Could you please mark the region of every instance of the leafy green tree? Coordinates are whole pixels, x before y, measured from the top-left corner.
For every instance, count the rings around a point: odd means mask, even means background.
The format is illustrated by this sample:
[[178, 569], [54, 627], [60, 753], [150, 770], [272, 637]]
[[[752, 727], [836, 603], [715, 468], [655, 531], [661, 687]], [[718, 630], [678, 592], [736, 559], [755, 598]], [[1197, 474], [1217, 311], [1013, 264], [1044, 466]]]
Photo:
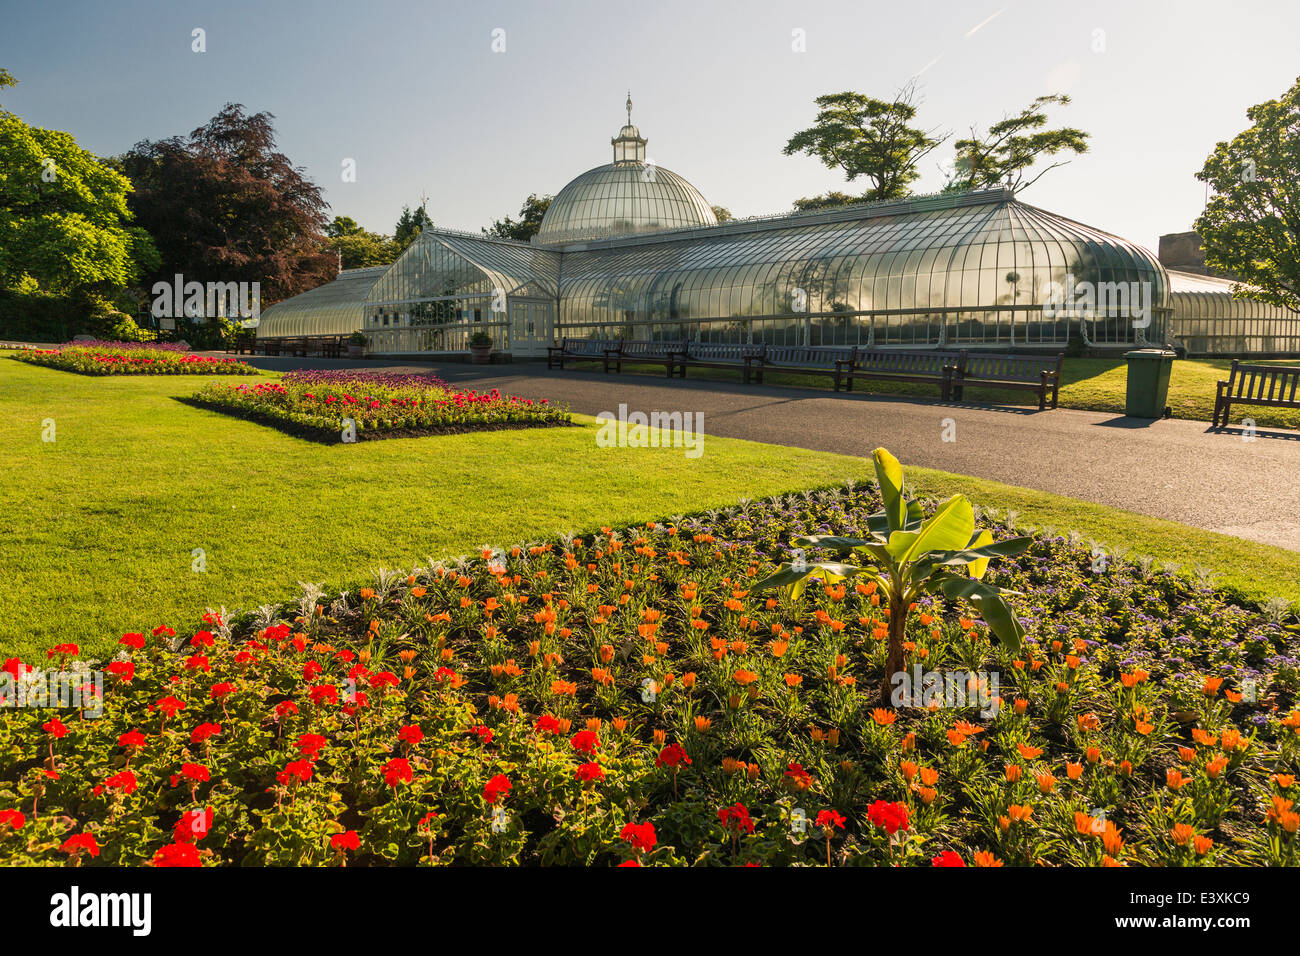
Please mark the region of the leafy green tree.
[[[147, 232], [133, 223], [127, 200], [132, 187], [128, 179], [79, 145], [68, 133], [31, 127], [14, 114], [0, 108], [0, 286], [69, 295], [88, 301], [118, 293], [158, 260], [158, 254]], [[17, 83], [7, 71], [0, 70], [0, 89]]]
[[1194, 227], [1201, 237], [1208, 266], [1225, 271], [1250, 284], [1236, 294], [1300, 311], [1300, 78], [1282, 97], [1250, 107], [1246, 112], [1253, 125], [1228, 142], [1219, 142], [1196, 177], [1212, 186], [1214, 193]]
[[1026, 182], [1025, 178], [1040, 158], [1068, 154], [1082, 154], [1088, 151], [1088, 133], [1074, 128], [1045, 129], [1048, 123], [1047, 108], [1054, 105], [1065, 106], [1071, 102], [1067, 94], [1040, 96], [1019, 113], [992, 125], [983, 136], [972, 127], [970, 138], [955, 141], [955, 160], [946, 191], [962, 191], [1006, 184], [1016, 191], [1028, 188], [1052, 169], [1067, 164], [1068, 160], [1052, 163]]
[[504, 220], [495, 220], [490, 228], [482, 230], [487, 235], [520, 241], [529, 241], [539, 230], [542, 220], [554, 197], [550, 195], [540, 197], [531, 193], [521, 206], [518, 221], [507, 216]]
[[947, 138], [911, 125], [916, 117], [914, 86], [901, 89], [892, 101], [877, 99], [851, 91], [820, 96], [815, 99], [818, 110], [815, 124], [791, 137], [783, 151], [786, 156], [801, 153], [820, 159], [827, 167], [842, 169], [850, 182], [863, 178], [872, 183], [863, 198], [869, 200], [886, 200], [907, 197], [913, 182], [919, 178], [918, 162]]
[[399, 254], [418, 238], [425, 227], [432, 228], [434, 223], [429, 217], [423, 203], [413, 210], [409, 207], [404, 205], [401, 213], [395, 225], [393, 238], [398, 248]]
[[716, 220], [720, 223], [730, 221], [734, 219], [734, 217], [730, 210], [725, 207], [718, 205], [712, 205], [711, 209], [715, 216]]
[[863, 197], [850, 195], [840, 191], [830, 191], [826, 193], [811, 197], [805, 197], [795, 200], [794, 205], [795, 212], [806, 212], [842, 206], [863, 201]]
[[[881, 700], [889, 702], [895, 675], [905, 670], [906, 621], [911, 604], [926, 593], [964, 602], [975, 608], [1007, 650], [1017, 652], [1025, 631], [1005, 600], [1011, 594], [982, 580], [992, 559], [1021, 553], [1033, 543], [1030, 537], [1018, 537], [995, 541], [989, 530], [976, 530], [973, 505], [960, 493], [940, 503], [927, 519], [918, 500], [906, 498], [902, 465], [886, 449], [877, 447], [872, 454], [884, 511], [868, 517], [867, 537], [856, 538], [816, 535], [794, 539], [795, 547], [829, 549], [839, 553], [841, 560], [809, 562], [803, 559], [784, 563], [774, 574], [756, 583], [755, 590], [786, 588], [791, 599], [798, 599], [812, 577], [820, 578], [828, 583], [860, 576], [876, 583], [889, 611], [887, 658]], [[855, 554], [861, 563], [846, 563]]]
[[329, 248], [339, 257], [342, 269], [352, 269], [392, 264], [401, 252], [393, 238], [366, 230], [350, 217], [336, 216], [326, 228]]
[[336, 215], [332, 221], [326, 227], [326, 235], [332, 238], [347, 236], [358, 235], [366, 231], [351, 217]]

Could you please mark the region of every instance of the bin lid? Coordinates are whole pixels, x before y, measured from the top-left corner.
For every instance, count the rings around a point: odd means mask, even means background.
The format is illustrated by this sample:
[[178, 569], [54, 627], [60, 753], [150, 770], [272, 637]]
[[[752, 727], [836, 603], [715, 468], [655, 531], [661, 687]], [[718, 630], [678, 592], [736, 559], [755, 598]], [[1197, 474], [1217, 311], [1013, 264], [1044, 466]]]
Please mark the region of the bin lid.
[[1177, 353], [1172, 350], [1160, 348], [1143, 348], [1129, 351], [1123, 354], [1125, 359], [1134, 359], [1145, 360], [1169, 358], [1175, 358]]

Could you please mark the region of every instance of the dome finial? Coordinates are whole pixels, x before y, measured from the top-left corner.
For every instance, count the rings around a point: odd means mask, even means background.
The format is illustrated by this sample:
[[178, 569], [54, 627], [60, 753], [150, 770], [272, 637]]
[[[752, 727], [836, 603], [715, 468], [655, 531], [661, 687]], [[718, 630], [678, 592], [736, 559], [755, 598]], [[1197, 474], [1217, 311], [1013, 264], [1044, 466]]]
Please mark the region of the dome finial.
[[631, 119], [632, 103], [629, 89], [625, 106], [627, 111], [627, 124], [620, 131], [619, 136], [610, 141], [614, 148], [614, 163], [645, 163], [645, 148], [647, 141], [632, 124]]

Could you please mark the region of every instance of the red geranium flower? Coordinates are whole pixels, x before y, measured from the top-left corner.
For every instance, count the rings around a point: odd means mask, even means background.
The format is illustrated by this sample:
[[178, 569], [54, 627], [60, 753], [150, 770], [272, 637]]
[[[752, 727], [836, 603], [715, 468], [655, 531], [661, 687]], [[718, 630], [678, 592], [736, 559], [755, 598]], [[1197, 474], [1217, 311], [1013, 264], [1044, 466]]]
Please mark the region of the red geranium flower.
[[237, 688], [235, 684], [230, 682], [222, 682], [214, 684], [210, 690], [210, 697], [215, 700], [219, 699], [235, 692]]
[[680, 744], [674, 743], [663, 748], [655, 760], [656, 767], [666, 765], [674, 769], [681, 763], [692, 764], [691, 758]]
[[296, 746], [300, 753], [309, 758], [315, 758], [320, 750], [325, 746], [327, 742], [326, 738], [320, 735], [309, 733], [305, 733], [299, 736]]
[[579, 766], [575, 772], [575, 778], [583, 783], [604, 779], [605, 773], [598, 763], [592, 762], [588, 762]]
[[934, 857], [931, 862], [931, 867], [965, 867], [966, 865], [960, 855], [954, 851], [950, 850], [946, 850]]
[[147, 743], [147, 739], [137, 728], [118, 736], [118, 744], [123, 747], [144, 747]]
[[138, 650], [144, 648], [145, 640], [143, 634], [139, 633], [127, 633], [119, 640], [119, 644]]
[[22, 829], [26, 821], [25, 815], [21, 811], [13, 809], [7, 810], [0, 810], [0, 826], [6, 825], [15, 830]]
[[843, 829], [846, 822], [844, 817], [834, 810], [823, 810], [818, 813], [815, 822], [817, 826], [826, 829], [837, 827]]
[[170, 718], [185, 707], [185, 703], [173, 696], [168, 696], [158, 700], [155, 704], [151, 705], [151, 709], [155, 709], [162, 712], [166, 716]]
[[52, 659], [55, 654], [66, 655], [75, 655], [79, 654], [79, 646], [74, 643], [62, 643], [55, 646], [47, 651], [47, 659]]
[[331, 684], [313, 686], [310, 691], [310, 696], [313, 703], [320, 706], [324, 702], [337, 703], [338, 699], [338, 690], [336, 686]]
[[575, 750], [586, 753], [593, 753], [599, 746], [599, 741], [598, 736], [594, 731], [588, 730], [582, 730], [575, 734], [570, 741]]
[[135, 664], [129, 661], [114, 661], [106, 666], [105, 670], [109, 673], [117, 677], [123, 682], [128, 683], [132, 681], [135, 675]]
[[657, 843], [657, 838], [653, 822], [646, 822], [641, 824], [627, 823], [620, 833], [621, 838], [638, 850], [648, 852], [653, 850]]
[[68, 728], [57, 718], [54, 718], [42, 724], [42, 728], [48, 733], [56, 738], [62, 739], [68, 732]]
[[203, 810], [194, 809], [185, 812], [174, 826], [174, 842], [179, 843], [194, 842], [207, 836], [212, 827], [215, 812], [211, 806]]
[[124, 793], [128, 795], [134, 792], [137, 788], [137, 781], [133, 772], [129, 770], [124, 770], [114, 775], [109, 777], [105, 781], [104, 786], [113, 789], [121, 789]]
[[283, 785], [288, 786], [295, 778], [304, 784], [311, 780], [313, 773], [311, 764], [305, 759], [288, 763], [285, 769], [277, 773], [277, 779]]
[[400, 782], [411, 783], [413, 779], [412, 769], [407, 758], [392, 758], [385, 764], [383, 770], [386, 784], [391, 787], [396, 788]]
[[412, 724], [401, 728], [398, 735], [398, 739], [413, 745], [417, 745], [423, 740], [425, 735], [418, 725]]
[[738, 802], [730, 807], [725, 807], [719, 810], [719, 818], [725, 827], [739, 834], [742, 830], [750, 834], [754, 833], [754, 826], [747, 809], [743, 804]]
[[477, 736], [482, 744], [486, 745], [491, 743], [494, 737], [493, 731], [489, 728], [483, 725], [477, 725], [468, 730]]
[[66, 839], [61, 847], [63, 852], [75, 855], [83, 851], [88, 852], [93, 856], [98, 856], [101, 851], [93, 834], [83, 832]]
[[488, 804], [495, 804], [500, 796], [507, 794], [510, 790], [512, 785], [508, 778], [499, 774], [492, 777], [484, 786], [483, 794], [484, 798]]
[[161, 847], [155, 854], [152, 862], [154, 867], [198, 867], [202, 865], [197, 849], [192, 843], [174, 843]]
[[360, 845], [359, 836], [354, 830], [348, 830], [342, 833], [335, 834], [330, 838], [331, 847], [336, 850], [358, 850]]
[[549, 714], [542, 714], [535, 723], [535, 729], [539, 732], [555, 734], [559, 733], [559, 724], [558, 719]]
[[222, 725], [215, 723], [206, 722], [198, 725], [194, 728], [191, 734], [191, 743], [203, 743], [211, 737], [222, 732]]
[[899, 830], [907, 831], [909, 827], [907, 806], [901, 803], [877, 800], [868, 809], [868, 815], [872, 824], [884, 830], [891, 836]]
[[203, 782], [211, 780], [208, 768], [204, 765], [192, 763], [183, 763], [181, 771], [182, 775], [187, 779], [193, 782]]

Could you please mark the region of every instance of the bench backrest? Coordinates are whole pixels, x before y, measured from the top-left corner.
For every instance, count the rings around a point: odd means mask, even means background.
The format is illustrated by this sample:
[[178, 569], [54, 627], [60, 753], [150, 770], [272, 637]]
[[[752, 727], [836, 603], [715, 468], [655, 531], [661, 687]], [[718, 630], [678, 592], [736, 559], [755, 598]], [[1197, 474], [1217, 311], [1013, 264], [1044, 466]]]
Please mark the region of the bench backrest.
[[741, 364], [746, 357], [757, 357], [762, 355], [765, 347], [761, 345], [692, 342], [687, 345], [689, 358], [704, 361], [734, 361]]
[[564, 352], [603, 355], [605, 351], [617, 349], [622, 340], [582, 339], [564, 338], [562, 345]]
[[763, 356], [765, 364], [783, 365], [795, 367], [814, 368], [834, 368], [837, 361], [850, 361], [856, 351], [852, 346], [838, 347], [812, 346], [803, 347], [793, 346], [774, 346], [768, 345]]
[[1049, 377], [1059, 376], [1062, 356], [1013, 355], [966, 352], [959, 367], [964, 377], [986, 380], [1036, 383], [1041, 381], [1043, 372], [1049, 373]]
[[958, 364], [959, 353], [947, 351], [917, 351], [905, 350], [859, 349], [855, 361], [855, 369], [863, 371], [915, 375], [931, 375], [939, 378], [943, 377], [945, 367]]
[[685, 350], [685, 343], [679, 340], [667, 341], [632, 340], [622, 342], [621, 353], [624, 357], [642, 355], [665, 355], [671, 352], [681, 352]]
[[1300, 367], [1243, 364], [1234, 359], [1229, 380], [1228, 394], [1234, 398], [1292, 403], [1298, 401], [1297, 396], [1300, 391]]

